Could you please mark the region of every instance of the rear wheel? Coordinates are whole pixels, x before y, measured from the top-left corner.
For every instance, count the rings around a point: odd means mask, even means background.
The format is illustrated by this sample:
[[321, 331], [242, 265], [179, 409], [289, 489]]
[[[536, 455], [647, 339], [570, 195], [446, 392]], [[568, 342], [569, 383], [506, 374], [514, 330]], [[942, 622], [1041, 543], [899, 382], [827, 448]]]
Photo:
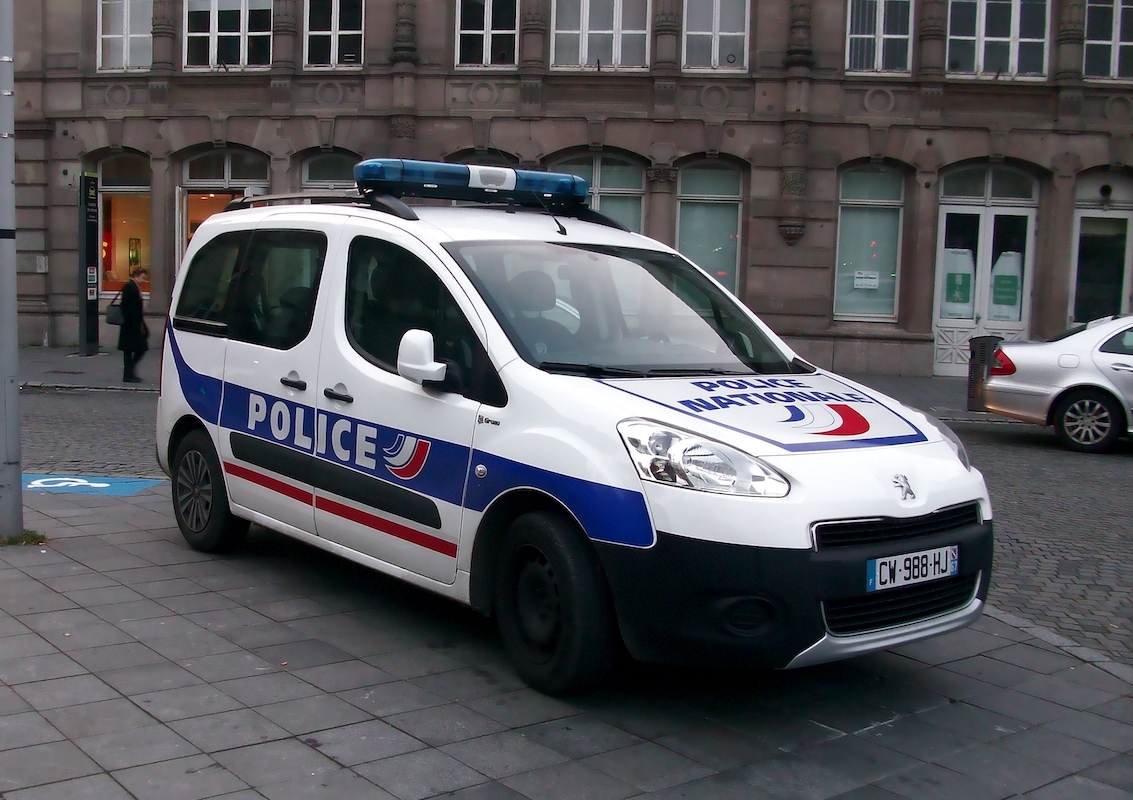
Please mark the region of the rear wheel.
[[533, 687], [549, 694], [563, 694], [593, 686], [608, 675], [617, 657], [617, 629], [607, 587], [595, 554], [588, 548], [576, 528], [561, 516], [546, 512], [532, 512], [515, 519], [505, 534], [497, 570], [494, 599], [497, 622], [506, 652], [522, 678]]
[[211, 553], [229, 552], [241, 545], [248, 531], [249, 522], [234, 516], [229, 507], [221, 466], [209, 436], [199, 428], [187, 434], [178, 447], [172, 463], [174, 512], [180, 529], [188, 544], [195, 550]]
[[1068, 448], [1081, 452], [1103, 452], [1112, 448], [1122, 433], [1125, 425], [1124, 413], [1112, 397], [1103, 392], [1095, 390], [1081, 390], [1069, 394], [1059, 403], [1054, 416], [1054, 423], [1058, 437]]

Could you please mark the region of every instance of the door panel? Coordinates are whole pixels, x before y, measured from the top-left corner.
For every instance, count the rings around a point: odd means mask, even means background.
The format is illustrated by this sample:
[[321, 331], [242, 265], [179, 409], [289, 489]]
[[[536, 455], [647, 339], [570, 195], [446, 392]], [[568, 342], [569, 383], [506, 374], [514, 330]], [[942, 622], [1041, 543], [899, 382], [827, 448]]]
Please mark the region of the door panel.
[[327, 302], [318, 302], [320, 277], [327, 253], [336, 240], [340, 223], [330, 222], [310, 226], [307, 230], [283, 229], [255, 232], [234, 289], [224, 373], [224, 400], [221, 412], [220, 448], [232, 501], [307, 532], [314, 533], [313, 496], [310, 473], [315, 440], [315, 402], [320, 344], [318, 335], [311, 335]]
[[1127, 312], [1130, 308], [1130, 263], [1129, 230], [1130, 216], [1128, 212], [1096, 212], [1078, 211], [1075, 228], [1077, 241], [1069, 323], [1085, 322], [1105, 316]]
[[934, 374], [960, 376], [967, 374], [970, 339], [975, 336], [997, 335], [1009, 341], [1025, 338], [1028, 325], [1034, 222], [1034, 210], [961, 207], [943, 207], [938, 239], [937, 280], [934, 329], [936, 338]]
[[313, 481], [315, 489], [315, 520], [319, 535], [387, 563], [448, 584], [455, 580], [463, 500], [474, 430], [480, 404], [457, 393], [425, 388], [396, 374], [397, 351], [403, 333], [410, 329], [429, 330], [434, 336], [437, 358], [448, 361], [452, 370], [470, 369], [475, 335], [453, 297], [455, 282], [435, 255], [403, 231], [371, 225], [346, 232], [342, 258], [330, 283], [338, 298], [324, 328], [317, 401], [318, 415]]

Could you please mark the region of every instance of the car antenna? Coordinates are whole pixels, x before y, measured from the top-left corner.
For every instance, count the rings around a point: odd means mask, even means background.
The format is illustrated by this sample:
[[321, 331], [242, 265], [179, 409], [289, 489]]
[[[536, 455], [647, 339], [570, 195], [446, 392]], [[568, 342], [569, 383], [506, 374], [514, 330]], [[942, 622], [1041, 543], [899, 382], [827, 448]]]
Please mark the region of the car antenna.
[[[567, 231], [563, 225], [553, 213], [548, 205], [539, 193], [535, 191], [534, 195], [539, 201], [545, 211], [556, 224], [560, 235], [568, 235]], [[506, 164], [509, 160], [508, 156], [505, 154], [489, 141], [488, 146], [491, 150], [495, 151]], [[513, 204], [509, 200], [509, 211]]]

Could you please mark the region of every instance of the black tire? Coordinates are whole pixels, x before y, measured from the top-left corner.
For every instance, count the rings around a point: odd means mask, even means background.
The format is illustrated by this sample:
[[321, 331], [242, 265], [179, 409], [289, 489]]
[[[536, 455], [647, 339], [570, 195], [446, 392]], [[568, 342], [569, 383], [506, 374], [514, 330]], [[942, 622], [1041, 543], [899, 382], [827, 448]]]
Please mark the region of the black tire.
[[575, 526], [559, 515], [547, 512], [530, 512], [514, 520], [504, 535], [496, 573], [494, 603], [497, 622], [506, 652], [523, 681], [546, 694], [561, 695], [591, 687], [603, 680], [615, 665], [618, 651], [618, 634], [609, 591], [596, 556]]
[[1055, 412], [1053, 421], [1059, 439], [1067, 447], [1078, 452], [1101, 453], [1111, 449], [1125, 430], [1125, 413], [1109, 394], [1096, 390], [1080, 390], [1068, 394], [1060, 402]]
[[249, 522], [234, 516], [230, 509], [220, 463], [210, 438], [205, 431], [199, 429], [189, 432], [179, 444], [171, 466], [173, 503], [175, 515], [180, 529], [188, 544], [195, 550], [210, 553], [230, 552], [242, 545], [249, 527]]

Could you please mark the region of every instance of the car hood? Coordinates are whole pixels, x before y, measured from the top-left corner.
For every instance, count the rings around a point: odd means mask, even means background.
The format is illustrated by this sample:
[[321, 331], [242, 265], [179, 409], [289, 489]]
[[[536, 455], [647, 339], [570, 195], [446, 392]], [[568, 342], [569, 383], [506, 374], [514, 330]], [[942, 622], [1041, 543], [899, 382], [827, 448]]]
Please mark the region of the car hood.
[[643, 416], [656, 418], [710, 436], [729, 438], [727, 432], [749, 436], [762, 443], [759, 454], [771, 452], [798, 453], [916, 444], [939, 440], [940, 436], [922, 415], [892, 399], [840, 377], [820, 372], [808, 375], [693, 378], [607, 379], [600, 382], [616, 391], [644, 402], [633, 404]]

